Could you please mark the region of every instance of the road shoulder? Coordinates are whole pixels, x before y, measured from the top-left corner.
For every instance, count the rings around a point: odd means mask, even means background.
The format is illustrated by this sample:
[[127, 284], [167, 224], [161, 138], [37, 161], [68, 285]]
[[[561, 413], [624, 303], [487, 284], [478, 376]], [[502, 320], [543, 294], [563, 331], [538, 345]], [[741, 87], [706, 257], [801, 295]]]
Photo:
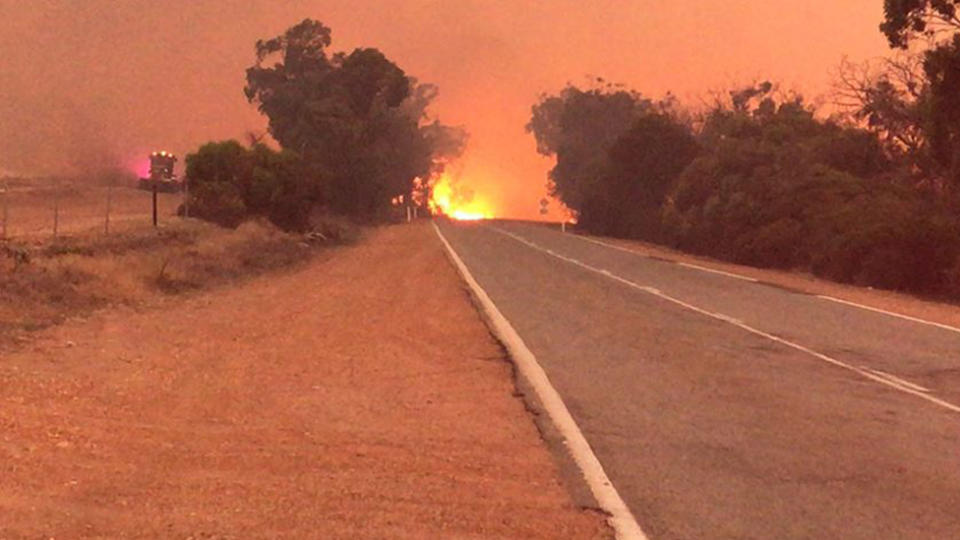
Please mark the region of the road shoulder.
[[154, 536], [249, 536], [606, 538], [611, 534], [602, 515], [577, 508], [559, 479], [558, 471], [513, 384], [512, 369], [472, 305], [428, 224], [379, 229], [362, 243], [294, 273], [259, 278], [237, 288], [197, 296], [174, 308], [142, 312], [112, 310], [41, 332], [31, 346], [0, 359], [1, 462], [7, 465], [0, 477], [0, 537]]

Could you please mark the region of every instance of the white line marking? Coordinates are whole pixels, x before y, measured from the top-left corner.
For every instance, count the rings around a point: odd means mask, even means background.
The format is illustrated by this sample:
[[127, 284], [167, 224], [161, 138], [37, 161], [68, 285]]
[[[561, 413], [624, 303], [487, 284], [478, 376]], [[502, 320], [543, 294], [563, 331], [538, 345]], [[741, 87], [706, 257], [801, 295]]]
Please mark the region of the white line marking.
[[689, 268], [696, 269], [706, 272], [717, 274], [754, 283], [758, 283], [757, 279], [733, 273], [710, 268], [690, 263], [682, 262], [676, 262], [677, 265]]
[[[732, 325], [759, 336], [763, 337], [812, 356], [833, 365], [856, 373], [866, 378], [908, 394], [914, 395], [951, 411], [960, 413], [960, 406], [951, 403], [930, 395], [914, 388], [900, 384], [883, 376], [875, 374], [868, 370], [859, 368], [810, 349], [804, 346], [752, 327], [724, 314], [712, 312], [698, 307], [663, 293], [651, 287], [640, 285], [634, 282], [571, 258], [560, 255], [553, 254], [553, 256], [590, 271], [617, 281], [635, 289], [648, 293], [695, 312]], [[508, 236], [539, 251], [546, 252], [544, 248], [520, 236], [497, 227], [490, 227], [495, 231]]]
[[936, 327], [953, 332], [960, 333], [960, 328], [910, 316], [877, 308], [829, 296], [821, 295], [817, 295], [818, 298], [858, 308], [891, 316], [918, 323]]
[[617, 538], [625, 540], [648, 540], [632, 513], [617, 491], [558, 393], [550, 382], [546, 374], [520, 336], [473, 277], [469, 270], [434, 222], [433, 226], [453, 262], [489, 317], [495, 333], [507, 348], [522, 374], [533, 387], [545, 409], [564, 439], [567, 447], [601, 508], [610, 514], [609, 522], [616, 532]]
[[[725, 276], [754, 283], [758, 283], [757, 279], [742, 275], [706, 267], [690, 263], [668, 260], [666, 261], [681, 266], [702, 271]], [[648, 255], [638, 251], [595, 239], [580, 235], [572, 235], [582, 240], [624, 252], [643, 257], [652, 258]]]
[[911, 388], [918, 391], [926, 393], [931, 393], [930, 389], [906, 380], [887, 372], [865, 366], [861, 366], [862, 368], [872, 372], [882, 377], [884, 377], [900, 385]]
[[[936, 327], [950, 331], [960, 333], [960, 328], [952, 326], [881, 309], [825, 295], [814, 295], [818, 298], [882, 314]], [[677, 265], [751, 282], [758, 283], [759, 280], [738, 274], [689, 263], [677, 261], [669, 261]], [[582, 240], [639, 256], [653, 258], [648, 255], [638, 251], [580, 235], [572, 235]]]

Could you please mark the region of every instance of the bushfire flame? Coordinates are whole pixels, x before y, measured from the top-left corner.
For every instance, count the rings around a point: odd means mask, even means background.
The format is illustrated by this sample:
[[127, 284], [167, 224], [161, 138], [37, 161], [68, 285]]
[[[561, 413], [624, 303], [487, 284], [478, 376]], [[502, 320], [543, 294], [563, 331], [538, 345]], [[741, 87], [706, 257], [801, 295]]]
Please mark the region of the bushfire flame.
[[432, 187], [429, 207], [434, 214], [442, 214], [451, 218], [465, 221], [489, 219], [494, 218], [492, 209], [483, 201], [471, 195], [460, 194], [449, 177], [444, 175]]

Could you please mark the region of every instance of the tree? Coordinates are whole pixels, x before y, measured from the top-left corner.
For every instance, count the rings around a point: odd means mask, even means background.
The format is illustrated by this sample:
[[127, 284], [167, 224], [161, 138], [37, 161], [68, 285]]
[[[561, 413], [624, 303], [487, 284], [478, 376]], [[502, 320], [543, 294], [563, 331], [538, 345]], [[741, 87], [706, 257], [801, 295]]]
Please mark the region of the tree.
[[433, 146], [446, 143], [440, 140], [441, 125], [435, 121], [431, 127], [422, 126], [428, 121], [427, 108], [436, 95], [435, 86], [419, 85], [376, 48], [359, 48], [349, 53], [327, 53], [332, 41], [331, 30], [320, 22], [306, 19], [279, 36], [256, 44], [256, 64], [247, 70], [246, 98], [269, 118], [269, 132], [283, 147], [297, 152], [304, 160], [304, 173], [314, 179], [313, 190], [317, 201], [333, 211], [368, 219], [376, 218], [385, 212], [398, 196], [411, 196], [416, 178], [430, 178], [440, 154], [450, 150]]
[[929, 91], [929, 114], [925, 128], [930, 144], [932, 157], [948, 174], [948, 179], [954, 187], [960, 185], [960, 18], [958, 12], [959, 0], [884, 0], [884, 20], [880, 27], [887, 38], [891, 47], [905, 49], [914, 41], [923, 40], [929, 45], [924, 55], [923, 68]]
[[533, 106], [531, 119], [525, 129], [536, 137], [538, 153], [556, 159], [556, 164], [549, 174], [548, 191], [575, 212], [581, 212], [590, 194], [596, 191], [595, 184], [606, 165], [607, 153], [619, 137], [628, 130], [636, 118], [653, 109], [653, 103], [634, 92], [599, 80], [599, 86], [585, 90], [569, 85], [556, 95], [541, 95], [539, 102]]
[[697, 146], [689, 126], [680, 120], [675, 101], [670, 95], [658, 102], [644, 98], [637, 92], [597, 79], [597, 85], [585, 90], [569, 85], [557, 95], [543, 95], [534, 107], [527, 130], [535, 135], [539, 153], [556, 158], [556, 165], [550, 172], [549, 192], [576, 213], [580, 227], [595, 233], [656, 239], [659, 233], [659, 215], [664, 196], [676, 176], [697, 154]]
[[801, 96], [775, 97], [771, 86], [763, 84], [747, 87], [760, 92], [736, 90], [730, 96], [750, 96], [746, 99], [719, 103], [706, 114], [700, 137], [704, 150], [679, 176], [666, 200], [662, 215], [665, 238], [677, 247], [747, 264], [790, 268], [809, 265], [829, 235], [817, 235], [827, 221], [825, 213], [842, 207], [855, 197], [885, 184], [877, 179], [889, 172], [891, 166], [875, 136], [868, 132], [817, 119], [812, 108], [805, 105]]
[[952, 33], [960, 30], [960, 17], [958, 17], [959, 0], [884, 0], [884, 20], [880, 26], [881, 30], [887, 38], [891, 47], [906, 49], [910, 41], [920, 38], [934, 40], [946, 33]]
[[929, 87], [924, 72], [922, 56], [914, 53], [903, 53], [876, 61], [857, 64], [843, 59], [835, 76], [834, 85], [835, 104], [850, 114], [855, 124], [863, 125], [882, 140], [891, 158], [904, 160], [907, 170], [922, 181], [945, 177], [944, 173], [930, 155], [927, 131], [929, 118]]
[[700, 148], [689, 128], [679, 123], [669, 115], [661, 113], [649, 113], [638, 118], [627, 132], [620, 136], [609, 151], [609, 166], [605, 176], [603, 190], [604, 197], [593, 197], [592, 201], [605, 200], [605, 209], [586, 213], [592, 215], [594, 221], [605, 220], [603, 233], [644, 238], [650, 240], [660, 240], [660, 211], [667, 193], [673, 186], [675, 179], [698, 155]]
[[924, 68], [930, 87], [930, 109], [929, 130], [932, 154], [935, 160], [947, 169], [951, 180], [955, 187], [960, 187], [960, 34], [956, 34], [951, 41], [927, 52], [925, 57]]

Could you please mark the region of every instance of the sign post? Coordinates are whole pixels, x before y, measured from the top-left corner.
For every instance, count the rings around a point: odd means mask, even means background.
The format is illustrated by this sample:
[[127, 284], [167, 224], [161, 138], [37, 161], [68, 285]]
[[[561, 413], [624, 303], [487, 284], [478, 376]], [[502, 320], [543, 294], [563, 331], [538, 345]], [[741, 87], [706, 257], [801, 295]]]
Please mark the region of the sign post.
[[154, 178], [152, 181], [152, 220], [153, 226], [155, 229], [158, 225], [158, 189], [157, 182]]

